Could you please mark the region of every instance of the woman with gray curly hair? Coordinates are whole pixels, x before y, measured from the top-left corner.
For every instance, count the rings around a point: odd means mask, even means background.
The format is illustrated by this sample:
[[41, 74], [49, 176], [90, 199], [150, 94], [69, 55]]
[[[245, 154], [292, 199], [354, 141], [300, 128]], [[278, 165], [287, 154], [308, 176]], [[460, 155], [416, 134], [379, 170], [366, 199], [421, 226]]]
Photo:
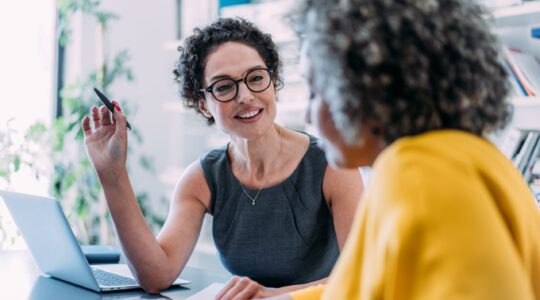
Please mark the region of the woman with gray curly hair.
[[322, 150], [317, 147], [317, 139], [310, 135], [292, 130], [275, 123], [277, 90], [281, 84], [281, 64], [276, 47], [269, 34], [262, 33], [254, 24], [242, 19], [222, 18], [203, 28], [196, 29], [193, 35], [185, 39], [174, 71], [184, 103], [231, 137], [225, 146], [210, 151], [190, 165], [175, 187], [166, 223], [156, 239], [145, 222], [135, 199], [125, 165], [127, 154], [127, 136], [124, 116], [117, 104], [113, 120], [106, 108], [92, 108], [93, 129], [87, 116], [83, 122], [87, 151], [99, 176], [118, 235], [133, 272], [147, 292], [156, 293], [168, 287], [178, 276], [186, 264], [196, 243], [206, 213], [213, 215], [212, 233], [219, 255], [224, 266], [234, 275], [219, 294], [217, 299], [246, 299], [279, 294], [322, 282], [329, 274], [346, 239], [362, 189], [360, 174], [354, 170], [336, 170], [329, 168]]
[[495, 38], [489, 31], [483, 18], [484, 10], [472, 1], [462, 0], [305, 0], [297, 18], [307, 44], [308, 74], [312, 95], [308, 112], [308, 121], [319, 129], [329, 163], [341, 167], [374, 166], [371, 181], [357, 212], [356, 220], [344, 250], [326, 285], [308, 288], [290, 294], [296, 299], [540, 299], [540, 213], [526, 184], [512, 164], [484, 135], [504, 127], [509, 119], [507, 74], [500, 63]]

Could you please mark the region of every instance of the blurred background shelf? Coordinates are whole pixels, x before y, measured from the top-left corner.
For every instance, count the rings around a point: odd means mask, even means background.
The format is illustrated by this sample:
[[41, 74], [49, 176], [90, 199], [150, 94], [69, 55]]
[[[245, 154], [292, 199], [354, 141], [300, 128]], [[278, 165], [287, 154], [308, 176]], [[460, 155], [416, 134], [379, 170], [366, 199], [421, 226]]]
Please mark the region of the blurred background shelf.
[[497, 26], [521, 26], [540, 22], [540, 1], [532, 1], [528, 2], [525, 2], [521, 4], [507, 7], [501, 7], [493, 9], [492, 12], [494, 18]]
[[[507, 128], [494, 139], [503, 152], [518, 168], [529, 185], [540, 206], [540, 157], [538, 157], [538, 138], [534, 139], [540, 130], [540, 98], [538, 90], [540, 79], [534, 65], [536, 63], [540, 64], [540, 37], [533, 35], [533, 30], [537, 32], [540, 28], [540, 1], [528, 1], [518, 5], [492, 9], [492, 29], [499, 39], [502, 45], [507, 48], [505, 60], [513, 69], [514, 75], [510, 80], [514, 80], [513, 85], [516, 92], [511, 100], [514, 110], [512, 121]], [[514, 61], [508, 59], [508, 54], [514, 52], [510, 56], [518, 54], [522, 57], [528, 56], [527, 65], [520, 65]], [[528, 91], [517, 91], [514, 87], [518, 87], [527, 86]], [[521, 72], [522, 77], [517, 81], [516, 72]], [[535, 96], [518, 96], [527, 93]], [[504, 149], [514, 149], [509, 152], [504, 152]], [[513, 143], [515, 147], [505, 148]], [[533, 140], [537, 142], [525, 143]]]
[[514, 115], [512, 125], [514, 128], [526, 130], [540, 130], [540, 97], [519, 97], [513, 99], [514, 111]]
[[[540, 56], [540, 39], [532, 37], [532, 30], [535, 28], [540, 28], [540, 1], [528, 1], [521, 4], [505, 7], [501, 7], [492, 9], [492, 29], [499, 39], [502, 45], [511, 49], [516, 49], [534, 55], [537, 60]], [[514, 106], [514, 115], [510, 127], [526, 130], [540, 130], [540, 96], [533, 97], [515, 96], [510, 100]], [[540, 77], [535, 80], [540, 83]]]

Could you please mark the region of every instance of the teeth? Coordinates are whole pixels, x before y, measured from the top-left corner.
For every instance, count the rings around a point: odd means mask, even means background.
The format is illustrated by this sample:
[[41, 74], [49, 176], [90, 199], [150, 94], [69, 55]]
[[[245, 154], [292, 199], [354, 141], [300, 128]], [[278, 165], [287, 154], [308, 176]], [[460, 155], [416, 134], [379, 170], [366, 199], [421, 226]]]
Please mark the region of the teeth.
[[239, 115], [238, 117], [243, 119], [248, 118], [250, 118], [258, 114], [260, 112], [258, 111], [252, 111], [254, 112], [250, 112]]

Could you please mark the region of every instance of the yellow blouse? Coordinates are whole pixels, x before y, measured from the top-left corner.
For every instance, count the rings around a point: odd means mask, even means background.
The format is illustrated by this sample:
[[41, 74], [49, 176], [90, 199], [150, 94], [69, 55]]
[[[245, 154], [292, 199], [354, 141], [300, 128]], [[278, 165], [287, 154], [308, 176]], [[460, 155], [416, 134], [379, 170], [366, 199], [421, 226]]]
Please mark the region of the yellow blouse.
[[528, 187], [510, 161], [504, 157], [496, 147], [486, 140], [464, 132], [452, 130], [441, 130], [398, 140], [383, 152], [374, 165], [371, 181], [358, 212], [348, 240], [326, 286], [318, 286], [291, 293], [293, 299], [512, 299], [540, 299], [540, 211]]

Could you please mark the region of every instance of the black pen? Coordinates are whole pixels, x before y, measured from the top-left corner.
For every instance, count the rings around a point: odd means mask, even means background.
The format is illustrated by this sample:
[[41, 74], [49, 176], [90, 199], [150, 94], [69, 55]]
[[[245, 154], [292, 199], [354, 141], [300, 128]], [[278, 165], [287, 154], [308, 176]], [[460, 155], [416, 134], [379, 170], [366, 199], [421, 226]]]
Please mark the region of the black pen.
[[[114, 114], [114, 106], [108, 98], [96, 88], [94, 86], [94, 90], [97, 95], [99, 98], [108, 109]], [[129, 122], [126, 121], [128, 130], [131, 130], [131, 126], [130, 126]]]

